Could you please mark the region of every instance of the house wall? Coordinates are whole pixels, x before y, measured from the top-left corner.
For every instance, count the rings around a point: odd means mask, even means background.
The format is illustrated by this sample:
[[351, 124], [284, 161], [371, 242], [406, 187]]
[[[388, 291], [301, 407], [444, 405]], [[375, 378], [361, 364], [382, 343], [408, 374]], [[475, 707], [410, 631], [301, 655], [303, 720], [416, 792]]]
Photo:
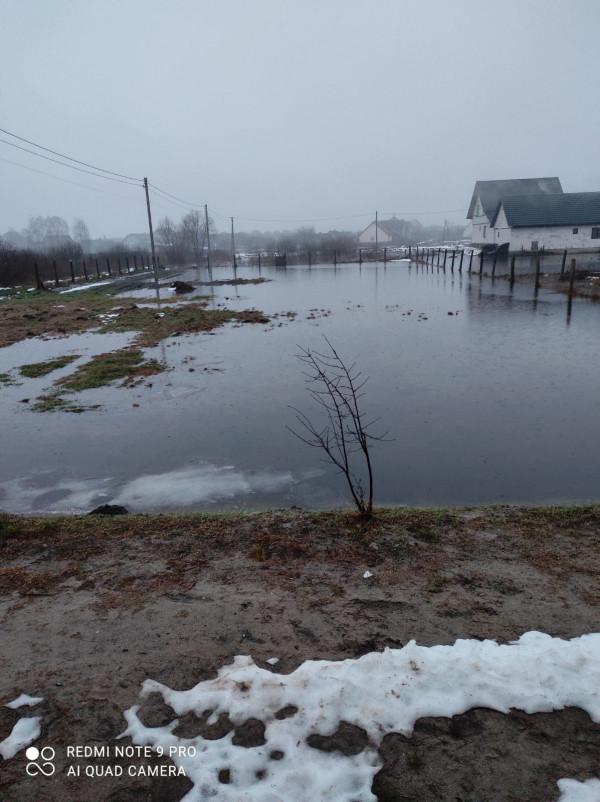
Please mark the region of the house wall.
[[[375, 233], [376, 229], [375, 222], [372, 222], [359, 236], [359, 243], [362, 245], [375, 245]], [[391, 241], [391, 236], [384, 232], [379, 224], [377, 227], [378, 231], [377, 237], [378, 245], [385, 245]]]
[[[501, 207], [497, 217], [490, 241], [498, 245], [502, 245], [506, 243], [511, 243], [514, 233], [517, 229], [511, 229], [508, 225], [503, 207]], [[513, 245], [508, 245], [511, 250]]]
[[[591, 225], [571, 226], [558, 226], [515, 228], [511, 230], [509, 251], [531, 250], [532, 242], [537, 240], [539, 249], [544, 248], [548, 250], [579, 249], [600, 250], [600, 239], [591, 239]], [[573, 228], [578, 228], [578, 234], [573, 234]]]
[[486, 214], [483, 211], [479, 197], [475, 205], [475, 212], [479, 209], [481, 210], [481, 215], [474, 215], [472, 219], [472, 244], [477, 245], [493, 244], [494, 240], [490, 230], [489, 220]]

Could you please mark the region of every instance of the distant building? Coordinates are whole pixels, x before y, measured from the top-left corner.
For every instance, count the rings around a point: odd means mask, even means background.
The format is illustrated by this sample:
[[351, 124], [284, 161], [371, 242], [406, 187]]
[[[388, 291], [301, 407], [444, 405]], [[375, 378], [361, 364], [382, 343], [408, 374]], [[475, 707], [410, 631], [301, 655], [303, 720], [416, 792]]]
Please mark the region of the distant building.
[[147, 231], [146, 233], [134, 234], [135, 233], [129, 234], [122, 240], [122, 244], [127, 248], [134, 250], [140, 249], [147, 250], [151, 248], [150, 235]]
[[420, 238], [419, 234], [422, 229], [422, 225], [418, 221], [414, 220], [409, 221], [397, 219], [395, 216], [388, 220], [382, 220], [374, 221], [367, 226], [359, 235], [359, 245], [364, 246], [375, 246], [376, 242], [380, 246], [392, 247], [406, 245], [415, 243]]
[[11, 229], [0, 237], [3, 242], [16, 248], [23, 249], [27, 248], [27, 240], [25, 236], [12, 229]]
[[556, 176], [549, 178], [536, 178], [501, 180], [476, 181], [467, 217], [472, 223], [472, 244], [480, 246], [496, 244], [495, 234], [492, 230], [494, 219], [500, 202], [505, 197], [539, 196], [543, 197], [561, 195], [563, 193], [560, 181]]

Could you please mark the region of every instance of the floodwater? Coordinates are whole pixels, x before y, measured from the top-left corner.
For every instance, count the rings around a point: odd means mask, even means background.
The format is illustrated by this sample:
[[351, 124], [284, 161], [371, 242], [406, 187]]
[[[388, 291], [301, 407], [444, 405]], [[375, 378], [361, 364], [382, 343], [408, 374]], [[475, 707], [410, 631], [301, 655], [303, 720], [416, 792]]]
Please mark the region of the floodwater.
[[[102, 403], [103, 408], [81, 414], [32, 412], [22, 398], [35, 398], [57, 378], [75, 369], [77, 362], [49, 376], [0, 389], [3, 459], [0, 468], [0, 507], [10, 511], [82, 511], [104, 502], [125, 504], [131, 511], [288, 507], [321, 508], [350, 506], [343, 479], [318, 451], [305, 446], [285, 428], [295, 424], [293, 405], [318, 421], [305, 386], [302, 364], [294, 357], [299, 347], [323, 349], [325, 335], [346, 359], [370, 377], [363, 403], [368, 416], [379, 418], [391, 441], [374, 444], [375, 503], [431, 506], [500, 503], [553, 503], [599, 501], [600, 421], [600, 304], [535, 290], [531, 283], [515, 283], [396, 262], [261, 270], [267, 284], [199, 287], [214, 307], [262, 309], [267, 315], [296, 312], [296, 318], [280, 316], [267, 325], [228, 325], [209, 334], [172, 337], [146, 353], [166, 361], [170, 370], [133, 389], [113, 387], [78, 394], [81, 404]], [[88, 334], [50, 341], [28, 341], [0, 350], [0, 371], [67, 353], [90, 355], [123, 346], [127, 337]], [[186, 281], [207, 281], [207, 271], [193, 269], [178, 277]], [[239, 277], [258, 277], [258, 268], [238, 268]], [[218, 269], [213, 278], [232, 278], [232, 269]], [[152, 285], [136, 294], [152, 297]]]

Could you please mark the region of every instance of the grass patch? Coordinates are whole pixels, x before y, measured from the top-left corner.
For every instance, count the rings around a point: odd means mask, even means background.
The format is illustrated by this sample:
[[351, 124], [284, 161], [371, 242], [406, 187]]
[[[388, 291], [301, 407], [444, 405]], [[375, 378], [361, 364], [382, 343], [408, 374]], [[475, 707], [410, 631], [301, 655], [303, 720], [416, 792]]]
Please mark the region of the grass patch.
[[214, 280], [209, 282], [197, 282], [200, 284], [206, 286], [221, 286], [228, 285], [233, 286], [251, 284], [257, 285], [272, 280], [261, 277], [257, 278], [247, 279], [244, 278]]
[[443, 591], [444, 587], [452, 581], [451, 579], [445, 576], [437, 574], [439, 575], [433, 575], [427, 587], [427, 591], [431, 593], [439, 593]]
[[69, 401], [64, 398], [58, 393], [50, 393], [39, 396], [31, 407], [32, 411], [39, 412], [51, 412], [59, 410], [76, 414], [100, 408], [101, 404], [81, 405]]
[[79, 355], [69, 355], [45, 362], [27, 364], [20, 367], [20, 374], [28, 378], [36, 378], [44, 376], [55, 370], [64, 367], [79, 357]]
[[106, 386], [114, 381], [123, 380], [125, 384], [137, 377], [153, 375], [165, 371], [165, 366], [156, 360], [145, 360], [142, 351], [138, 349], [125, 349], [123, 350], [94, 356], [89, 362], [84, 364], [72, 375], [60, 380], [57, 384], [63, 391], [74, 392]]
[[238, 313], [228, 310], [207, 310], [204, 303], [191, 303], [164, 308], [160, 313], [151, 308], [134, 305], [123, 310], [117, 317], [103, 323], [101, 331], [105, 332], [112, 331], [139, 331], [133, 342], [143, 347], [154, 347], [162, 340], [175, 335], [210, 331], [231, 321], [242, 323], [269, 323], [269, 318], [257, 310], [246, 310]]
[[5, 373], [0, 373], [0, 385], [12, 386], [17, 384], [10, 371]]

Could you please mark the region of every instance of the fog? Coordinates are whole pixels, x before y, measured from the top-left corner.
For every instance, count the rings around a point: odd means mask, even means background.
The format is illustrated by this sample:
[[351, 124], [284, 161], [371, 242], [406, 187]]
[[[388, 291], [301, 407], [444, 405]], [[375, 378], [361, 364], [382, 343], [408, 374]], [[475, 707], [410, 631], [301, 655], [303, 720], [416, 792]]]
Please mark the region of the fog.
[[[321, 231], [332, 229], [361, 230], [373, 219], [375, 210], [428, 223], [464, 221], [475, 180], [558, 175], [565, 191], [600, 190], [597, 150], [599, 123], [596, 81], [600, 59], [597, 38], [600, 8], [595, 0], [453, 0], [221, 0], [137, 0], [82, 3], [75, 0], [3, 0], [3, 43], [0, 52], [0, 127], [59, 152], [101, 168], [150, 182], [187, 203], [179, 205], [153, 195], [153, 215], [180, 217], [192, 204], [207, 204], [219, 230], [226, 230], [233, 215], [238, 230], [277, 230], [309, 224]], [[59, 215], [69, 221], [83, 217], [93, 238], [145, 231], [146, 213], [143, 189], [77, 172], [0, 142], [0, 232], [24, 227], [31, 215]], [[32, 150], [30, 145], [0, 133], [2, 139]]]

